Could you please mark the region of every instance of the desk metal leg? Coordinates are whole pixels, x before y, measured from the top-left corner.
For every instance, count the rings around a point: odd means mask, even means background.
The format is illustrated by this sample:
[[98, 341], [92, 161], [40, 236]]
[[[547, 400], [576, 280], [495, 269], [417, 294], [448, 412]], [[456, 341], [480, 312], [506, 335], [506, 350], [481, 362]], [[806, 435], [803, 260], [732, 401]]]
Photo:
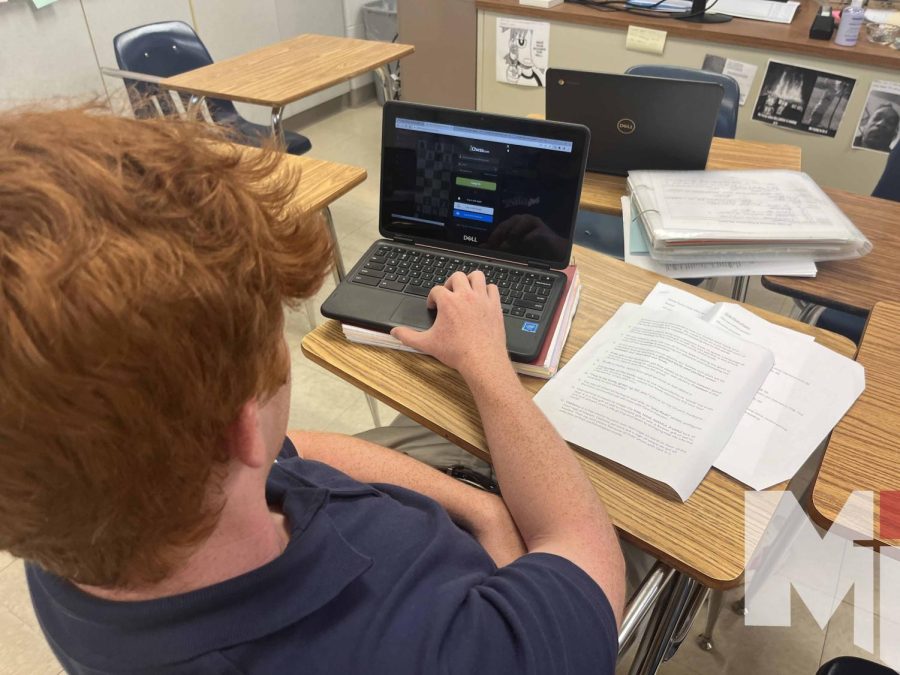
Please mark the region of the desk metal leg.
[[391, 76], [389, 65], [385, 64], [375, 69], [374, 74], [375, 85], [380, 88], [385, 101], [390, 101], [394, 99], [394, 80]]
[[698, 594], [706, 593], [704, 588], [696, 581], [679, 572], [661, 595], [649, 619], [645, 633], [638, 645], [636, 655], [628, 675], [654, 675], [663, 661], [670, 657], [678, 642], [676, 638], [683, 637], [691, 612], [695, 612], [699, 606]]
[[286, 144], [282, 120], [284, 108], [283, 106], [273, 106], [271, 119], [272, 121], [272, 132], [278, 146], [282, 151], [286, 151]]
[[716, 590], [710, 592], [707, 610], [707, 621], [703, 633], [697, 637], [697, 642], [701, 649], [708, 651], [712, 651], [713, 647], [713, 632], [722, 607], [724, 593], [720, 590]]
[[311, 299], [302, 302], [306, 310], [307, 316], [311, 329], [315, 329], [317, 325], [317, 316], [314, 305]]
[[638, 629], [663, 592], [671, 582], [675, 575], [674, 569], [668, 567], [661, 562], [657, 562], [626, 605], [618, 639], [618, 654], [620, 658], [626, 653], [636, 637]]
[[739, 302], [745, 302], [749, 287], [749, 277], [745, 276], [734, 277], [733, 287], [731, 297]]
[[206, 97], [196, 94], [191, 94], [185, 112], [187, 119], [191, 120], [199, 118], [199, 119], [203, 119], [203, 103]]
[[819, 317], [824, 310], [824, 308], [813, 303], [805, 303], [802, 308], [798, 317], [798, 320], [809, 325], [815, 325]]
[[704, 587], [698, 583], [691, 593], [690, 600], [686, 610], [682, 616], [678, 627], [671, 641], [664, 660], [667, 661], [674, 656], [678, 649], [686, 638], [697, 615], [711, 593], [710, 589]]
[[345, 269], [339, 244], [338, 237], [331, 212], [329, 207], [324, 208], [324, 215], [327, 227], [332, 240], [333, 247], [334, 265], [333, 272], [335, 277], [336, 283], [340, 283], [346, 275]]
[[375, 427], [381, 427], [382, 425], [380, 418], [380, 414], [378, 410], [377, 404], [377, 400], [369, 394], [366, 394], [366, 401], [368, 405]]

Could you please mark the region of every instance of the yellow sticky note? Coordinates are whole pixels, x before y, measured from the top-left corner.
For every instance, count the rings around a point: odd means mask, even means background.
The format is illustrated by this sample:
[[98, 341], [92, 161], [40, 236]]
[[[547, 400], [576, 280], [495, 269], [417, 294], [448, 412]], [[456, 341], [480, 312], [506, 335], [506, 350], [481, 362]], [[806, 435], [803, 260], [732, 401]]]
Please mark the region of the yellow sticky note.
[[629, 26], [626, 37], [626, 49], [629, 50], [661, 55], [663, 52], [667, 35], [666, 31], [634, 26]]

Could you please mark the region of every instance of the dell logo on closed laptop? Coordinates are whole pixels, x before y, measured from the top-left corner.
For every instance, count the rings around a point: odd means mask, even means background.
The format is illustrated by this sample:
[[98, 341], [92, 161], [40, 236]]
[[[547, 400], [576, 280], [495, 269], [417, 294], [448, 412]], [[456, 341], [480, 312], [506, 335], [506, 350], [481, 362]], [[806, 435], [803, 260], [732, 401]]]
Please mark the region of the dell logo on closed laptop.
[[636, 125], [634, 121], [628, 118], [623, 118], [618, 121], [616, 125], [617, 131], [622, 134], [627, 135], [631, 134], [636, 130]]

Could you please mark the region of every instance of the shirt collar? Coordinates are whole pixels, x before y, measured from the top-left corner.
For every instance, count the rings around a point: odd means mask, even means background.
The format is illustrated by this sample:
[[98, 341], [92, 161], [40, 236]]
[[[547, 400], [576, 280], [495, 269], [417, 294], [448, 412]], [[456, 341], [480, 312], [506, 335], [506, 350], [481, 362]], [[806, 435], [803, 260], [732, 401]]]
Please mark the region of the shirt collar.
[[[329, 516], [322, 509], [332, 491], [308, 483], [275, 467], [266, 490], [270, 505], [280, 503], [291, 527], [291, 539], [282, 555], [261, 567], [219, 584], [178, 595], [154, 600], [134, 602], [109, 601], [86, 594], [68, 582], [29, 564], [29, 579], [36, 602], [47, 606], [41, 613], [42, 627], [54, 642], [58, 631], [65, 634], [66, 654], [84, 665], [101, 669], [123, 669], [131, 667], [159, 667], [260, 638], [296, 622], [326, 605], [372, 565], [372, 560], [354, 549], [335, 527]], [[115, 658], [110, 658], [110, 645], [115, 645]]]

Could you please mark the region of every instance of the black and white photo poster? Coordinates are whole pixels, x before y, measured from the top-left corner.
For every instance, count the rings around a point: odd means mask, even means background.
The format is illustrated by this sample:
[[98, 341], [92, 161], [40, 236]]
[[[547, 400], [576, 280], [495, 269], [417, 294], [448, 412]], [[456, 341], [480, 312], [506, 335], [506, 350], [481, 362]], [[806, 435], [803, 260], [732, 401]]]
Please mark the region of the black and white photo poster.
[[879, 80], [872, 83], [852, 142], [852, 148], [864, 149], [887, 153], [900, 141], [900, 82]]
[[855, 79], [839, 75], [770, 60], [754, 110], [753, 119], [777, 126], [829, 137], [834, 137], [840, 124], [855, 83]]

